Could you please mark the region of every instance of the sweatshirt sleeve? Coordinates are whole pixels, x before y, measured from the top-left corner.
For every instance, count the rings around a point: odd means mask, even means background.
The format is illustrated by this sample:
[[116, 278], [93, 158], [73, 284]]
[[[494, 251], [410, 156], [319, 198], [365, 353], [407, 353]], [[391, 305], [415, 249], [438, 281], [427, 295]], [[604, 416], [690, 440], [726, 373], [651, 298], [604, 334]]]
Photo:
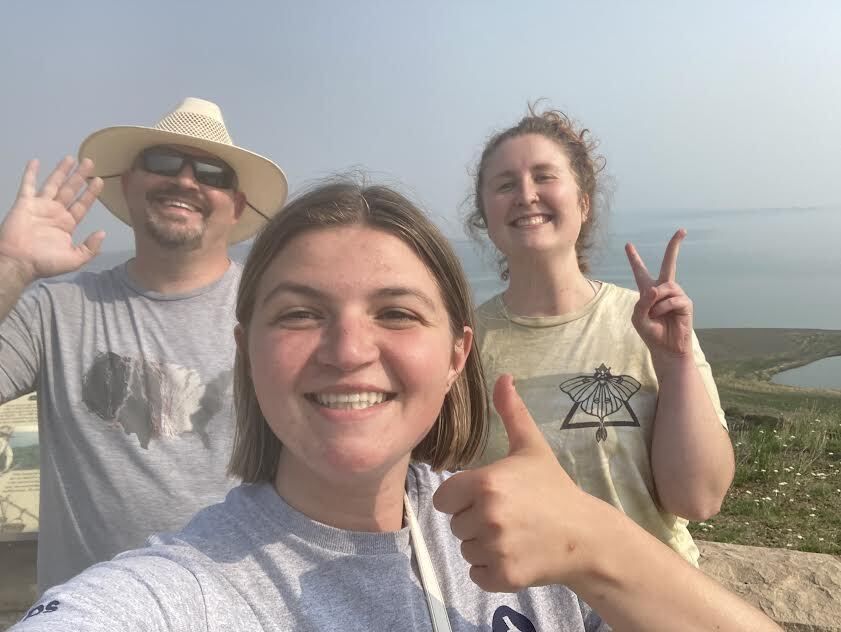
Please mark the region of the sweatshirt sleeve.
[[152, 632], [175, 631], [179, 632], [206, 631], [208, 627], [202, 590], [195, 576], [188, 570], [174, 561], [161, 557], [149, 555], [137, 555], [95, 565], [64, 584], [47, 590], [41, 598], [10, 631], [18, 632], [65, 631], [81, 632], [146, 631]]

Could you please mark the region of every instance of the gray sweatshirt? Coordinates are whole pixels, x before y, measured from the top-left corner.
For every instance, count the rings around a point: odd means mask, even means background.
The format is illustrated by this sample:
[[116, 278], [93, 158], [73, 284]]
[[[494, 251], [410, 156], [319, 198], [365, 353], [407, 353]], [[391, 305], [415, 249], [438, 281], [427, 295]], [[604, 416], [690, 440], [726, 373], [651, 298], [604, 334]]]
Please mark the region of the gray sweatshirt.
[[[224, 502], [200, 511], [181, 533], [152, 537], [147, 548], [123, 554], [86, 571], [65, 584], [48, 591], [13, 630], [17, 632], [44, 630], [103, 631], [278, 631], [313, 632], [327, 630], [430, 631], [432, 627], [407, 527], [398, 532], [378, 533], [349, 532], [317, 523], [287, 505], [269, 484], [243, 485], [231, 491]], [[406, 485], [437, 574], [454, 632], [526, 632], [605, 631], [610, 629], [589, 607], [563, 586], [533, 588], [514, 594], [484, 592], [469, 580], [469, 567], [460, 555], [460, 542], [450, 533], [449, 517], [434, 510], [431, 496], [447, 475], [434, 474], [426, 465], [411, 465]]]

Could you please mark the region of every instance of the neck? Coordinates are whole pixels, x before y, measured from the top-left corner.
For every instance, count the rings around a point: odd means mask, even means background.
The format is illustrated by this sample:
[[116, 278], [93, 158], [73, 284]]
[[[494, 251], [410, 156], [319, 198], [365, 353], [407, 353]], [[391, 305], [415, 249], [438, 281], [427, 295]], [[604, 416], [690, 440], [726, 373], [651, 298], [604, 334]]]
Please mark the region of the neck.
[[222, 277], [230, 265], [226, 245], [212, 249], [202, 248], [192, 250], [151, 247], [138, 241], [136, 255], [128, 264], [128, 275], [145, 289], [165, 294], [175, 294], [187, 292], [206, 286]]
[[548, 316], [563, 315], [580, 309], [595, 297], [594, 287], [580, 271], [574, 252], [563, 259], [534, 257], [527, 260], [509, 260], [509, 286], [503, 295], [506, 306], [512, 313], [522, 316]]
[[327, 479], [298, 461], [283, 458], [282, 452], [275, 480], [275, 488], [280, 496], [292, 507], [315, 521], [344, 530], [367, 532], [388, 532], [400, 530], [403, 525], [405, 484], [408, 467], [408, 458], [395, 466], [386, 476], [356, 477], [346, 477], [340, 481]]

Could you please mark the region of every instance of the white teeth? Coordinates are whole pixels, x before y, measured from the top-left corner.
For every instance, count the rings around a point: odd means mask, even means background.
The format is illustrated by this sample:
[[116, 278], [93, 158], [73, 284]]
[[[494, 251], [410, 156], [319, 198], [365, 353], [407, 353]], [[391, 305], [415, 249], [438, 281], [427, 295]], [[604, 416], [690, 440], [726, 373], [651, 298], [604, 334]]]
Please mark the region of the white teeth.
[[191, 211], [197, 211], [196, 207], [186, 203], [178, 200], [168, 199], [161, 200], [162, 204], [166, 205], [185, 209]]
[[514, 221], [514, 225], [518, 227], [523, 226], [538, 225], [548, 223], [550, 220], [548, 216], [542, 215], [534, 215], [520, 218]]
[[386, 397], [385, 393], [379, 392], [361, 392], [357, 393], [329, 393], [315, 394], [314, 398], [317, 403], [328, 408], [341, 409], [363, 409], [383, 402]]

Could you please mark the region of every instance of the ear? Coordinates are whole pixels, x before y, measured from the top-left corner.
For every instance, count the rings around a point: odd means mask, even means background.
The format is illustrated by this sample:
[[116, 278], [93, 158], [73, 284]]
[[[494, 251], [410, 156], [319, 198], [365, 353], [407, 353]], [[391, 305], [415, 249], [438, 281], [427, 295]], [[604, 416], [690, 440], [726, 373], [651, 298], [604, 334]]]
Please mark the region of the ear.
[[240, 191], [236, 191], [234, 194], [234, 216], [237, 221], [240, 219], [245, 209], [247, 199], [244, 193]]
[[590, 200], [589, 196], [585, 195], [581, 198], [580, 204], [582, 224], [586, 223], [589, 219], [590, 207]]
[[451, 362], [451, 367], [447, 379], [447, 391], [449, 391], [455, 381], [456, 381], [463, 370], [472, 347], [473, 337], [473, 330], [469, 327], [464, 325], [462, 337], [455, 341]]

